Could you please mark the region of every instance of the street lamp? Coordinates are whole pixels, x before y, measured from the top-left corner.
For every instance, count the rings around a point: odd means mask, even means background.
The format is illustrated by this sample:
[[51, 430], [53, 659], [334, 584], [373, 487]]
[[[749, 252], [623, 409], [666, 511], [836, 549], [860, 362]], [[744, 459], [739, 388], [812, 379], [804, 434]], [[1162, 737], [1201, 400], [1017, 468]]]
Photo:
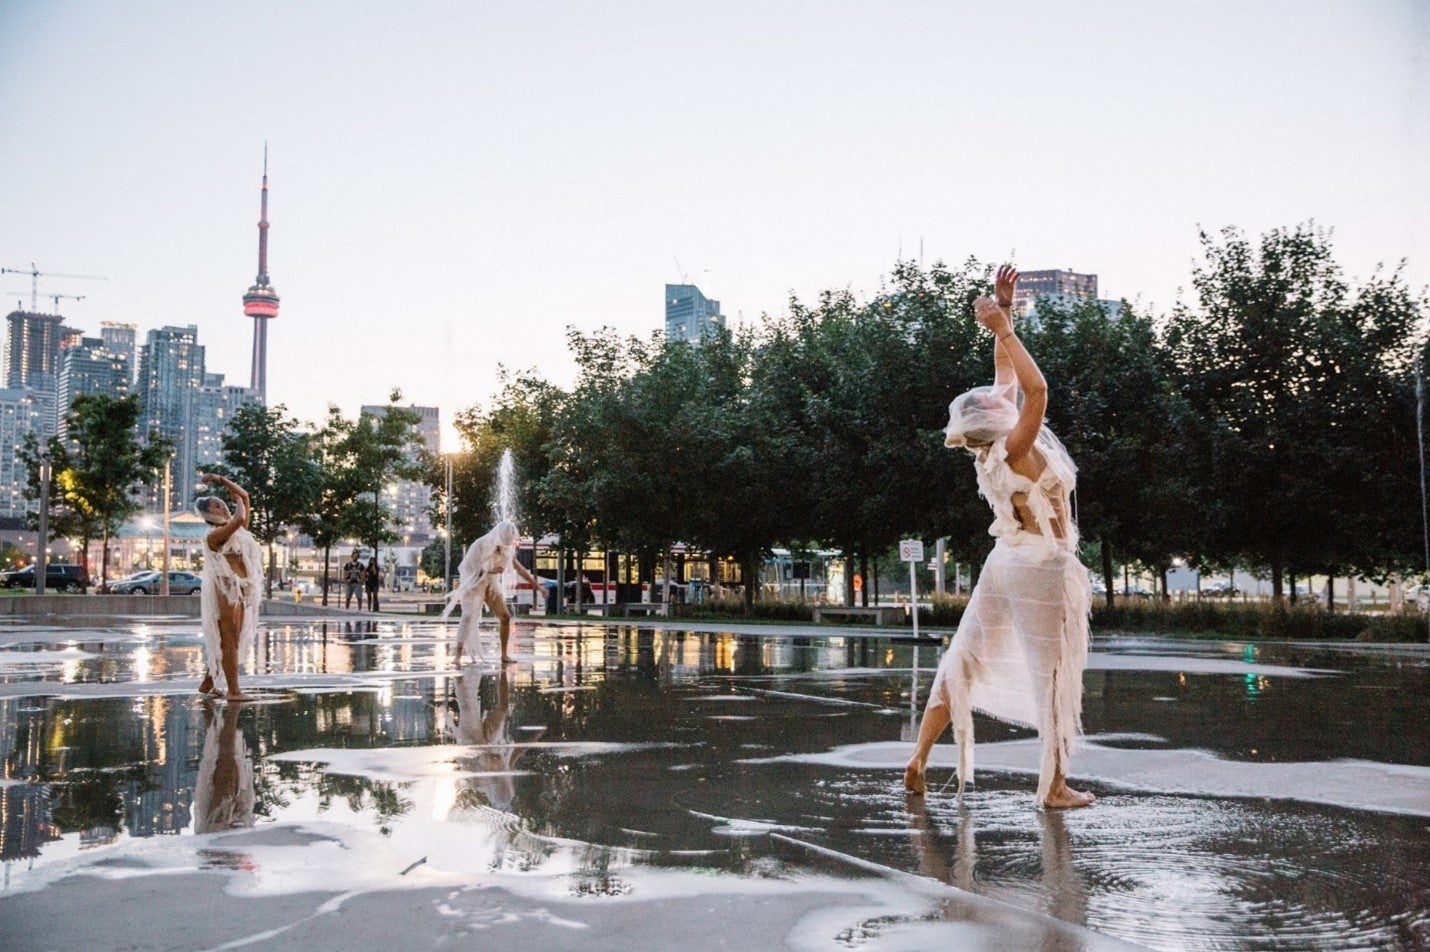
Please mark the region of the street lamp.
[[453, 494], [453, 458], [451, 453], [444, 454], [445, 462], [445, 487], [444, 508], [445, 512], [444, 545], [444, 561], [443, 592], [447, 592], [450, 586], [451, 568]]

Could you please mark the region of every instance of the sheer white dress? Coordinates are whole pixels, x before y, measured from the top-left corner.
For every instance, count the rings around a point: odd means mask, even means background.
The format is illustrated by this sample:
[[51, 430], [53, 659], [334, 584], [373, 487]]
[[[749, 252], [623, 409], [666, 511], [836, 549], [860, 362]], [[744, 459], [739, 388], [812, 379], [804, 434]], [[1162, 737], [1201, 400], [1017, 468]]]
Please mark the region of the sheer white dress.
[[[256, 634], [263, 577], [262, 552], [257, 542], [246, 528], [238, 528], [216, 553], [205, 544], [200, 599], [201, 619], [208, 672], [217, 690], [227, 694], [229, 689], [222, 667], [221, 639], [218, 621], [225, 604], [244, 606], [243, 620], [236, 649], [240, 665], [253, 644]], [[247, 574], [242, 577], [229, 561], [230, 554], [239, 556]]]
[[[1065, 769], [1081, 729], [1082, 676], [1087, 656], [1091, 595], [1089, 575], [1077, 557], [1077, 531], [1067, 504], [1075, 483], [1076, 468], [1059, 440], [1044, 426], [1035, 443], [1047, 464], [1036, 482], [1010, 469], [1004, 438], [977, 454], [978, 487], [996, 515], [989, 532], [998, 539], [985, 564], [950, 648], [939, 663], [927, 709], [947, 704], [959, 752], [959, 794], [973, 775], [973, 710], [1038, 730], [1042, 746], [1038, 800], [1046, 800], [1058, 764]], [[1039, 531], [1025, 530], [1014, 504], [1027, 508]]]
[[480, 648], [479, 628], [481, 611], [490, 593], [502, 598], [504, 576], [513, 569], [519, 538], [517, 527], [509, 521], [503, 520], [469, 546], [458, 568], [458, 583], [449, 595], [441, 619], [445, 620], [459, 603], [462, 609], [456, 641], [459, 652], [465, 650], [479, 658], [485, 658]]

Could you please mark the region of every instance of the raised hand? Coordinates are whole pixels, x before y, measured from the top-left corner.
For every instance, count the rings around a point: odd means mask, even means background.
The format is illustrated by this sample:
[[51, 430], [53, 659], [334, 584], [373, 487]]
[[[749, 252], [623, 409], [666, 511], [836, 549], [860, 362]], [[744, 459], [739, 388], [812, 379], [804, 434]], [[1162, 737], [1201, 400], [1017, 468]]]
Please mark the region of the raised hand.
[[1013, 301], [1014, 289], [1020, 273], [1010, 264], [1004, 263], [998, 270], [995, 281], [995, 296], [998, 306], [1005, 308], [1011, 308]]
[[1012, 328], [1011, 318], [1007, 309], [1000, 306], [993, 298], [986, 296], [981, 296], [974, 301], [975, 317], [978, 323], [992, 332], [1000, 337]]

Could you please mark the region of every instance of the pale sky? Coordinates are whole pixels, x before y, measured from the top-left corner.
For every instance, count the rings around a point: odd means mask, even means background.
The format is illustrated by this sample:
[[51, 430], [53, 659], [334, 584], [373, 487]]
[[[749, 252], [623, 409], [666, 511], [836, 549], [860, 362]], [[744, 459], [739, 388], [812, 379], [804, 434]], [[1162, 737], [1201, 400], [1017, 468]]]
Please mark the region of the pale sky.
[[[1198, 227], [1240, 226], [1251, 234], [1312, 219], [1333, 229], [1338, 256], [1354, 278], [1406, 257], [1413, 285], [1430, 284], [1430, 7], [1415, 0], [1344, 2], [928, 2], [326, 3], [6, 2], [0, 5], [1, 267], [108, 276], [108, 282], [41, 279], [41, 292], [86, 295], [59, 305], [68, 323], [97, 335], [101, 320], [198, 325], [210, 369], [247, 384], [252, 331], [240, 301], [256, 270], [258, 192], [264, 140], [270, 142], [270, 273], [283, 305], [270, 329], [269, 400], [313, 420], [333, 401], [350, 413], [399, 386], [411, 402], [440, 406], [444, 420], [494, 392], [497, 366], [533, 367], [563, 385], [574, 375], [564, 328], [610, 326], [642, 336], [663, 325], [663, 284], [689, 276], [733, 318], [784, 312], [790, 292], [806, 299], [829, 287], [874, 294], [898, 257], [1015, 259], [1025, 269], [1061, 267], [1098, 273], [1103, 293], [1169, 308], [1189, 278]], [[29, 277], [3, 275], [0, 303], [28, 302]]]

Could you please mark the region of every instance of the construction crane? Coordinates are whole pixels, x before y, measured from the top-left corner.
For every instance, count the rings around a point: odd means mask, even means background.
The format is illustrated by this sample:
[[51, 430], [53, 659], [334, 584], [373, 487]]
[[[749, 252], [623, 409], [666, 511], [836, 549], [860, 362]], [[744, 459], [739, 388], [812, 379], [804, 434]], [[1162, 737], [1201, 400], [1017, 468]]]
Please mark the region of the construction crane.
[[[32, 279], [31, 298], [31, 312], [38, 312], [38, 281], [40, 277], [85, 280], [91, 280], [108, 281], [107, 277], [45, 272], [40, 272], [32, 261], [31, 269], [27, 270], [0, 267], [0, 274], [12, 273], [30, 275]], [[62, 297], [73, 297], [68, 295], [48, 295], [55, 298]], [[58, 305], [56, 300], [56, 309]]]

